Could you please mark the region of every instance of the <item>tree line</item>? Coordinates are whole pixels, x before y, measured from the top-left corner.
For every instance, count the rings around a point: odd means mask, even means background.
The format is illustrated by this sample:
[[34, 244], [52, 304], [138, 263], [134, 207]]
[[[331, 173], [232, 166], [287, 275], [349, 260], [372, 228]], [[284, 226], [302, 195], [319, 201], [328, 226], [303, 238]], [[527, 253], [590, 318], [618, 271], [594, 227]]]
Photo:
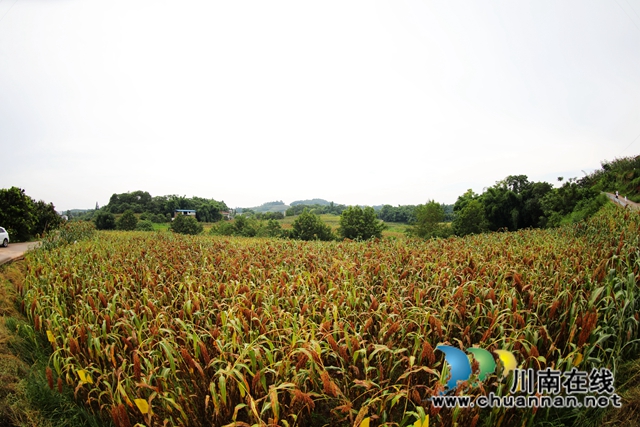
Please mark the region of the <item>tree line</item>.
[[53, 204], [45, 202], [41, 200], [37, 201], [25, 194], [25, 190], [17, 187], [12, 187], [8, 189], [0, 189], [0, 225], [4, 227], [8, 231], [12, 241], [27, 241], [35, 237], [40, 236], [51, 229], [55, 229], [62, 223], [62, 218], [57, 213]]
[[101, 209], [104, 212], [115, 214], [122, 214], [127, 210], [131, 210], [137, 214], [145, 213], [152, 222], [166, 222], [170, 221], [176, 209], [181, 209], [196, 210], [197, 219], [202, 222], [214, 222], [222, 219], [220, 212], [229, 211], [228, 207], [224, 202], [200, 197], [190, 197], [175, 195], [158, 196], [152, 197], [147, 191], [135, 191], [129, 193], [113, 194], [110, 199], [108, 204]]
[[[297, 216], [290, 230], [284, 230], [278, 220], [284, 218], [281, 212], [253, 212], [245, 209], [245, 215], [236, 217], [235, 221], [221, 221], [210, 230], [213, 234], [246, 236], [281, 237], [308, 240], [329, 240], [340, 238], [359, 240], [380, 237], [386, 221], [410, 223], [407, 233], [411, 236], [423, 238], [458, 236], [494, 231], [549, 227], [580, 221], [594, 214], [608, 201], [601, 191], [618, 192], [634, 201], [640, 201], [640, 155], [601, 162], [602, 168], [582, 178], [558, 179], [562, 185], [556, 188], [547, 182], [531, 182], [526, 175], [510, 175], [478, 194], [469, 189], [457, 199], [454, 205], [444, 205], [431, 200], [424, 204], [400, 206], [383, 205], [377, 212], [372, 207], [347, 206], [333, 203], [312, 205], [296, 204], [286, 211], [286, 216]], [[143, 191], [129, 193], [113, 194], [105, 207], [84, 213], [79, 219], [92, 220], [98, 229], [153, 230], [153, 222], [168, 222], [176, 209], [194, 209], [198, 218], [179, 216], [170, 226], [174, 231], [195, 234], [202, 232], [202, 225], [197, 222], [217, 222], [223, 218], [221, 212], [230, 210], [224, 202], [211, 199], [173, 195], [154, 197]], [[59, 226], [62, 220], [51, 203], [36, 201], [25, 194], [24, 190], [13, 187], [0, 190], [0, 224], [8, 229], [14, 241], [27, 240]], [[340, 226], [335, 234], [320, 218], [319, 214], [340, 214]], [[121, 214], [117, 220], [114, 214]]]
[[[75, 219], [92, 220], [98, 229], [107, 230], [120, 229], [124, 230], [131, 229], [133, 222], [131, 218], [138, 214], [140, 224], [136, 223], [133, 229], [153, 229], [153, 223], [163, 223], [170, 222], [175, 211], [179, 209], [196, 210], [196, 219], [201, 222], [215, 222], [223, 219], [222, 212], [228, 212], [229, 208], [224, 202], [211, 199], [173, 195], [152, 197], [147, 191], [135, 191], [130, 193], [112, 194], [108, 204], [93, 211], [89, 211]], [[116, 214], [127, 214], [124, 223], [121, 217], [116, 220]]]

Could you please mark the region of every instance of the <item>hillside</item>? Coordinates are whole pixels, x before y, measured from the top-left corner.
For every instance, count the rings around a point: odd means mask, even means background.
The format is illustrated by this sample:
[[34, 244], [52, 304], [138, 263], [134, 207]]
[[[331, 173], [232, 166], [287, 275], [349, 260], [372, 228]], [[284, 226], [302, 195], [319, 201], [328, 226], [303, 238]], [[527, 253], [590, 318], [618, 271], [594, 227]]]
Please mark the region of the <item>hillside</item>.
[[299, 200], [291, 203], [291, 206], [302, 205], [318, 205], [323, 206], [330, 205], [331, 202], [327, 201], [328, 200], [315, 198], [313, 199]]
[[615, 160], [611, 161], [604, 160], [601, 164], [602, 168], [583, 178], [580, 182], [598, 191], [614, 193], [618, 191], [621, 197], [627, 196], [629, 200], [636, 202], [640, 202], [640, 155], [613, 159]]

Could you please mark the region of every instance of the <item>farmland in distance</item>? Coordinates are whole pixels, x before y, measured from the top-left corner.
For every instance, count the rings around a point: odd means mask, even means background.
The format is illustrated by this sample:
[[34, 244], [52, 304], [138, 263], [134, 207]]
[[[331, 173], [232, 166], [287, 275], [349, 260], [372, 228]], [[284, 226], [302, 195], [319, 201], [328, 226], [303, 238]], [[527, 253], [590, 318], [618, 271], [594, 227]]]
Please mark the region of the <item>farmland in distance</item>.
[[[28, 273], [20, 293], [24, 311], [38, 332], [48, 335], [53, 349], [50, 365], [54, 376], [76, 390], [77, 396], [120, 426], [134, 425], [207, 426], [229, 425], [358, 425], [367, 416], [373, 425], [412, 425], [422, 409], [435, 425], [497, 425], [518, 425], [547, 416], [544, 409], [437, 409], [427, 400], [443, 390], [447, 373], [443, 354], [434, 350], [441, 343], [465, 349], [474, 345], [488, 350], [503, 349], [515, 353], [520, 368], [571, 370], [607, 367], [613, 370], [623, 360], [639, 353], [638, 313], [640, 302], [638, 291], [640, 215], [609, 206], [589, 221], [552, 230], [528, 230], [425, 241], [387, 239], [364, 242], [318, 242], [177, 235], [170, 233], [116, 232], [100, 233], [88, 240], [27, 255]], [[504, 395], [510, 391], [498, 375], [491, 375], [479, 386], [465, 388], [465, 394], [478, 395], [491, 391]]]

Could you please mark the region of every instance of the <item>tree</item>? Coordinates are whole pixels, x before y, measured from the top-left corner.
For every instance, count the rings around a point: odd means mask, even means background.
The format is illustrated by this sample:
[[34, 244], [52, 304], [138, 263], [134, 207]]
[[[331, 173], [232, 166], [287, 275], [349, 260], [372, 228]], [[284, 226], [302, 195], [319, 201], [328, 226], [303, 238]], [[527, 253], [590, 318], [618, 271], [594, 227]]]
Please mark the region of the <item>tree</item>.
[[378, 221], [375, 211], [372, 207], [366, 207], [363, 209], [358, 206], [349, 206], [341, 215], [339, 220], [340, 226], [338, 232], [342, 238], [346, 238], [354, 240], [367, 240], [371, 238], [381, 238], [382, 232], [386, 227], [384, 223]]
[[203, 202], [197, 209], [196, 217], [198, 221], [205, 222], [216, 222], [221, 220], [222, 218], [219, 207], [215, 203]]
[[193, 235], [200, 234], [203, 230], [203, 226], [194, 217], [185, 215], [179, 215], [171, 222], [170, 229], [175, 232], [182, 234], [188, 234]]
[[488, 230], [488, 222], [485, 217], [484, 208], [480, 200], [476, 199], [472, 199], [467, 201], [462, 209], [458, 211], [452, 225], [453, 230], [456, 235], [461, 236], [472, 234], [476, 234], [484, 232]]
[[25, 194], [25, 190], [15, 187], [8, 189], [0, 189], [0, 223], [10, 234], [12, 241], [26, 241], [30, 239], [32, 235], [32, 231], [36, 223], [34, 212], [34, 204], [32, 199]]
[[137, 223], [138, 221], [132, 209], [127, 209], [122, 215], [116, 222], [116, 228], [120, 230], [132, 231], [136, 229]]
[[96, 229], [101, 230], [114, 230], [116, 227], [116, 220], [114, 215], [108, 212], [103, 211], [99, 211], [94, 217], [94, 221], [95, 223]]
[[45, 202], [41, 200], [37, 202], [27, 195], [24, 190], [16, 187], [8, 189], [0, 189], [0, 224], [8, 230], [13, 241], [26, 241], [34, 236], [43, 234], [48, 231], [59, 227], [62, 222], [62, 218], [57, 213], [53, 204]]
[[140, 220], [142, 221], [138, 221], [136, 228], [137, 231], [152, 231], [154, 230], [153, 223], [149, 220]]
[[480, 195], [476, 194], [472, 189], [468, 189], [463, 195], [459, 196], [453, 206], [453, 210], [454, 214], [456, 214], [463, 210], [467, 205], [471, 201], [479, 199]]
[[518, 175], [516, 176], [509, 176], [488, 189], [482, 196], [486, 216], [491, 230], [506, 228], [513, 231], [523, 228], [542, 226], [545, 222], [543, 206], [543, 200], [546, 194], [552, 191], [552, 186], [545, 182], [529, 182], [526, 175]]
[[450, 228], [442, 224], [443, 223], [445, 216], [444, 206], [432, 200], [424, 205], [418, 205], [414, 211], [416, 219], [415, 224], [407, 229], [408, 234], [422, 238], [443, 237], [450, 235]]
[[319, 216], [311, 213], [307, 210], [304, 210], [292, 224], [292, 230], [290, 236], [295, 239], [311, 241], [309, 240], [322, 240], [326, 241], [335, 239], [333, 233], [330, 227], [322, 222]]
[[253, 237], [257, 234], [259, 226], [256, 220], [250, 217], [245, 216], [243, 212], [243, 215], [237, 216], [234, 220], [234, 224], [235, 230], [234, 234], [247, 237]]
[[276, 220], [274, 219], [269, 219], [267, 223], [266, 230], [268, 236], [271, 237], [278, 237], [282, 236], [282, 227], [280, 223]]
[[386, 222], [390, 222], [411, 223], [415, 222], [415, 212], [416, 206], [412, 205], [406, 205], [394, 207], [388, 204], [383, 206], [378, 213], [378, 218]]
[[381, 209], [378, 213], [378, 217], [382, 220], [386, 222], [396, 222], [396, 213], [394, 208], [390, 205], [386, 204], [387, 205], [383, 205]]
[[217, 235], [232, 236], [237, 231], [233, 223], [229, 221], [222, 221], [215, 225], [210, 229], [209, 233], [213, 235]]
[[48, 204], [41, 200], [33, 204], [34, 224], [31, 234], [34, 235], [42, 235], [49, 230], [58, 228], [62, 222], [62, 219], [55, 210], [54, 204], [50, 203]]

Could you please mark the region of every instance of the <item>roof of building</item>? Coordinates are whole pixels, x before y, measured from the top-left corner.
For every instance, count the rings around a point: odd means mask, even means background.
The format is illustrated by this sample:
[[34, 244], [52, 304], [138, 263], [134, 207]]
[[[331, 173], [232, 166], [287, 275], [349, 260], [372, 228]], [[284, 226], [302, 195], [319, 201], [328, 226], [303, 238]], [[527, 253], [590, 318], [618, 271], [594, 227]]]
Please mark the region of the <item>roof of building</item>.
[[196, 210], [186, 209], [177, 209], [174, 211], [179, 212], [196, 212]]

